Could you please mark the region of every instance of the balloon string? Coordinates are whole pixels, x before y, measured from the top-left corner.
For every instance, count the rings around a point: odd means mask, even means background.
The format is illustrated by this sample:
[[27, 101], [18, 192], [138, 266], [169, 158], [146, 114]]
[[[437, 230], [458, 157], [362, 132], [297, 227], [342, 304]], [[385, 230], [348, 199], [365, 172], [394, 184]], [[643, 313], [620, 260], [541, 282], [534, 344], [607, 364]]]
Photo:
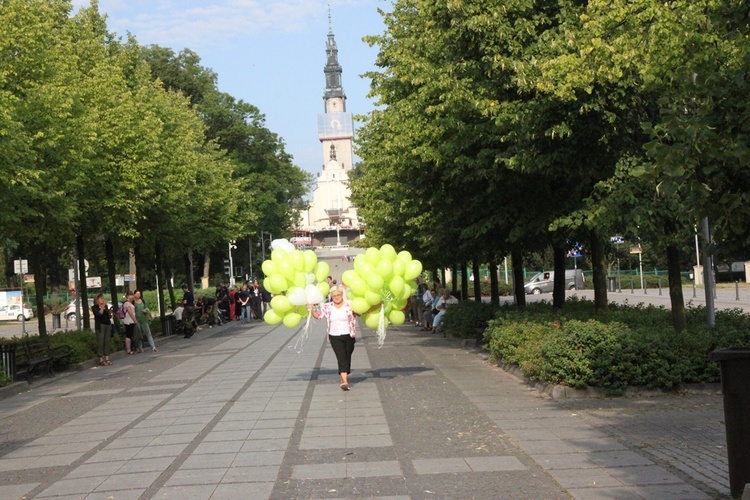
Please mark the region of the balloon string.
[[378, 347], [382, 349], [386, 335], [385, 320], [384, 303], [381, 307], [379, 315], [379, 321], [377, 330], [378, 340]]
[[293, 348], [298, 354], [303, 352], [303, 347], [305, 342], [308, 337], [311, 322], [312, 314], [308, 314], [306, 322], [304, 328], [300, 332], [297, 337], [297, 339]]

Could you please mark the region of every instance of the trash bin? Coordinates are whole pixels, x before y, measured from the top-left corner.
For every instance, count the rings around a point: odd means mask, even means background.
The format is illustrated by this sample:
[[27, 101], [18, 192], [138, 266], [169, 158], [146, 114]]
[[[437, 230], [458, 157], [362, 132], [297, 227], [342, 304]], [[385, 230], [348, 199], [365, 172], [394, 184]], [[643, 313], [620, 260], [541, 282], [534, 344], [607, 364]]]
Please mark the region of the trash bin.
[[720, 363], [722, 393], [723, 397], [727, 442], [727, 446], [730, 492], [733, 497], [738, 497], [742, 495], [746, 484], [750, 482], [750, 376], [750, 348], [734, 348], [714, 351], [710, 353], [709, 358]]
[[17, 373], [16, 368], [16, 344], [9, 343], [7, 344], [0, 344], [0, 361], [2, 364], [2, 372], [4, 376], [12, 381], [16, 381], [16, 377]]
[[174, 315], [170, 314], [167, 314], [162, 317], [162, 336], [170, 336], [174, 334]]
[[616, 292], [617, 288], [617, 278], [615, 277], [607, 277], [608, 289], [609, 292]]
[[61, 313], [53, 313], [52, 316], [52, 326], [53, 330], [62, 328], [61, 327]]

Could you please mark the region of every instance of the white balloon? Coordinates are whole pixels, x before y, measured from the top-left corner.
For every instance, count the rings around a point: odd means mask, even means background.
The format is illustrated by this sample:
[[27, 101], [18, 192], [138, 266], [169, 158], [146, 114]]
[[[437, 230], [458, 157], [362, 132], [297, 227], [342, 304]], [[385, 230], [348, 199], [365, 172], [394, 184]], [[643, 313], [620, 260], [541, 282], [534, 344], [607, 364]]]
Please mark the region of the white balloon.
[[286, 239], [276, 239], [271, 242], [271, 246], [272, 250], [277, 248], [285, 251], [290, 254], [295, 248], [294, 244], [293, 244]]
[[318, 289], [316, 285], [312, 284], [308, 284], [305, 288], [305, 292], [308, 304], [317, 304], [323, 302], [324, 297], [320, 290]]
[[315, 282], [315, 277], [314, 273], [307, 273], [306, 276], [306, 284], [309, 285], [314, 284]]
[[295, 288], [288, 296], [289, 301], [292, 305], [297, 306], [307, 305], [307, 297], [304, 288]]

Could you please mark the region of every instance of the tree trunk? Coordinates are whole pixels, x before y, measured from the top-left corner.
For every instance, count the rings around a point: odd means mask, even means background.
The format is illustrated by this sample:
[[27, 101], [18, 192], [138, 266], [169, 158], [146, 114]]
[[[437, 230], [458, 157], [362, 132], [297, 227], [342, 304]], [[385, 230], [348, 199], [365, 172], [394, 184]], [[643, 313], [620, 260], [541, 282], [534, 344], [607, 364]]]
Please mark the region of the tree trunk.
[[170, 265], [166, 264], [165, 267], [165, 272], [169, 275], [167, 281], [166, 279], [167, 288], [169, 295], [171, 307], [173, 311], [176, 307], [176, 301], [174, 291], [173, 281], [174, 273]]
[[112, 238], [108, 237], [105, 241], [105, 255], [107, 263], [108, 279], [111, 292], [111, 303], [116, 309], [120, 302], [118, 299], [116, 280], [116, 273], [114, 249], [114, 244]]
[[158, 239], [155, 244], [156, 275], [157, 277], [157, 294], [160, 313], [160, 317], [164, 320], [165, 313], [164, 284], [164, 276], [162, 262], [162, 250]]
[[512, 250], [511, 255], [513, 265], [512, 269], [513, 279], [514, 297], [516, 306], [521, 307], [525, 307], [526, 303], [524, 286], [523, 265], [522, 266], [523, 258], [523, 253], [519, 250]]
[[686, 327], [686, 317], [680, 269], [679, 249], [674, 245], [668, 245], [666, 249], [667, 258], [669, 286], [673, 326], [677, 332], [682, 332]]
[[499, 306], [499, 292], [498, 275], [496, 271], [497, 267], [497, 263], [495, 262], [494, 258], [490, 258], [488, 264], [490, 271], [491, 300], [491, 303], [496, 306]]
[[465, 260], [461, 265], [461, 274], [462, 278], [461, 285], [461, 300], [464, 301], [468, 299], [468, 286], [469, 282], [468, 275], [468, 268], [467, 263]]
[[474, 297], [475, 301], [481, 303], [482, 299], [481, 288], [480, 263], [480, 262], [476, 257], [473, 262], [473, 273], [474, 281], [473, 285], [474, 293]]
[[194, 294], [194, 268], [193, 249], [189, 248], [187, 253], [185, 257], [185, 262], [187, 283], [189, 291]]
[[[46, 294], [46, 284], [44, 267], [42, 264], [43, 253], [41, 248], [37, 246], [33, 246], [31, 263], [35, 279], [35, 295], [37, 307], [38, 325], [39, 337], [47, 337], [46, 326], [46, 319], [44, 311], [44, 298]], [[21, 314], [24, 314], [23, 307], [23, 302], [21, 305]], [[23, 290], [23, 278], [20, 284]]]
[[210, 279], [209, 272], [210, 274], [210, 262], [211, 264], [210, 252], [206, 251], [204, 255], [203, 269], [202, 278], [203, 286], [205, 287]]
[[600, 314], [608, 311], [608, 304], [606, 280], [606, 273], [605, 254], [603, 244], [601, 239], [596, 231], [592, 231], [589, 244], [591, 249], [591, 256], [593, 271], [594, 300], [595, 312]]
[[452, 266], [451, 290], [451, 294], [455, 296], [458, 290], [458, 264], [454, 263]]
[[565, 272], [566, 248], [558, 244], [553, 244], [554, 270], [553, 293], [553, 308], [558, 310], [563, 309], [565, 302], [566, 279]]
[[136, 272], [136, 289], [142, 292], [145, 287], [144, 264], [143, 266], [142, 251], [141, 240], [137, 240], [134, 245], [133, 250]]
[[83, 328], [86, 329], [91, 330], [91, 324], [89, 314], [88, 297], [86, 280], [85, 257], [85, 248], [83, 236], [80, 233], [76, 238], [77, 257], [79, 269], [80, 291], [81, 308], [83, 312], [82, 317]]

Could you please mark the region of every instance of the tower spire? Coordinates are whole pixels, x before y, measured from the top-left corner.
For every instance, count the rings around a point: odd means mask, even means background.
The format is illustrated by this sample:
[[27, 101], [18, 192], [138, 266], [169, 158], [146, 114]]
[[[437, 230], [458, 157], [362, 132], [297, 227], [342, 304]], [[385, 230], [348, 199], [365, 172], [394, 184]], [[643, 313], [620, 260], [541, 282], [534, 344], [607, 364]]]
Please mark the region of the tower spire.
[[333, 31], [332, 30], [330, 2], [328, 4], [328, 9], [329, 29], [326, 46], [327, 62], [324, 71], [326, 78], [326, 88], [324, 96], [325, 99], [340, 97], [345, 98], [344, 90], [342, 84], [342, 69], [338, 61], [338, 51]]

